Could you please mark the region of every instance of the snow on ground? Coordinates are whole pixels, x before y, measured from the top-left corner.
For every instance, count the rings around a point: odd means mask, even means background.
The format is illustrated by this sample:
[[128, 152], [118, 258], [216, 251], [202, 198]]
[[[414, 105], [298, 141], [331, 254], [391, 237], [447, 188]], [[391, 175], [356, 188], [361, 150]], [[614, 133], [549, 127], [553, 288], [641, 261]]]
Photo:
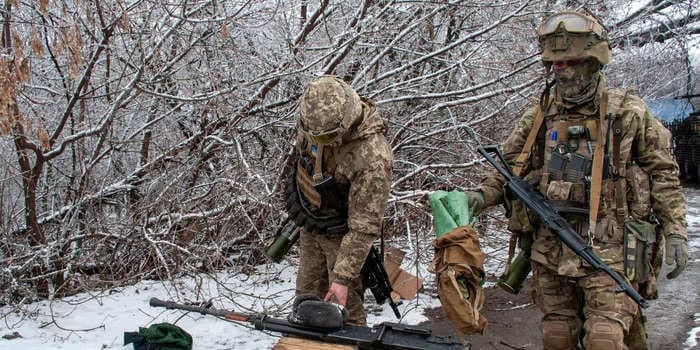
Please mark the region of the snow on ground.
[[[182, 278], [175, 284], [152, 281], [144, 281], [132, 286], [99, 292], [86, 293], [52, 301], [43, 301], [21, 306], [21, 310], [16, 311], [8, 307], [0, 308], [0, 314], [4, 322], [0, 322], [0, 349], [20, 349], [24, 350], [55, 349], [75, 350], [92, 349], [131, 349], [131, 346], [123, 346], [123, 333], [156, 323], [165, 322], [175, 323], [193, 335], [194, 349], [226, 349], [247, 350], [270, 349], [277, 341], [280, 334], [255, 331], [250, 325], [226, 322], [215, 317], [149, 307], [148, 302], [151, 297], [167, 300], [190, 301], [212, 300], [214, 307], [239, 312], [261, 312], [276, 317], [285, 318], [293, 298], [296, 269], [294, 261], [257, 267], [256, 273], [249, 275], [220, 273], [214, 276], [202, 276]], [[399, 307], [403, 316], [401, 323], [416, 324], [426, 320], [423, 309], [439, 306], [439, 300], [427, 294], [419, 293], [415, 299], [405, 302]], [[692, 188], [685, 191], [688, 202], [688, 225], [691, 236], [690, 252], [700, 251], [700, 189]], [[396, 321], [388, 304], [379, 307], [368, 301], [365, 306], [368, 310], [368, 324], [375, 324], [385, 321]], [[689, 330], [683, 349], [696, 349], [700, 335], [700, 310], [696, 310], [695, 321], [696, 327]], [[432, 287], [432, 275], [427, 272], [425, 264], [412, 265], [406, 258], [403, 268], [427, 280], [424, 285]], [[412, 250], [421, 245], [410, 241], [406, 248], [408, 257], [414, 254]], [[3, 339], [16, 332], [20, 337], [12, 339]]]
[[[155, 297], [165, 300], [199, 301], [212, 299], [214, 307], [239, 312], [261, 312], [280, 318], [285, 318], [293, 299], [296, 268], [284, 263], [258, 267], [258, 272], [250, 276], [243, 274], [228, 276], [224, 273], [213, 276], [200, 276], [196, 278], [182, 278], [175, 284], [152, 281], [144, 281], [135, 285], [103, 292], [87, 293], [52, 301], [44, 301], [22, 306], [22, 312], [14, 312], [6, 307], [0, 309], [4, 318], [4, 323], [0, 323], [0, 336], [7, 336], [17, 332], [21, 337], [13, 339], [0, 339], [0, 349], [21, 349], [25, 350], [46, 349], [132, 349], [131, 345], [123, 347], [123, 333], [156, 323], [165, 322], [175, 323], [193, 336], [194, 349], [228, 349], [247, 350], [270, 349], [277, 341], [280, 334], [263, 332], [252, 329], [250, 325], [227, 322], [212, 316], [153, 308], [148, 305], [149, 299]], [[439, 300], [422, 294], [398, 307], [403, 316], [400, 323], [415, 324], [427, 320], [423, 313], [424, 308], [439, 306]], [[396, 321], [391, 308], [386, 304], [380, 307], [368, 302], [368, 324], [375, 324], [385, 321]]]
[[[689, 238], [689, 248], [690, 256], [693, 256], [692, 252], [700, 251], [700, 188], [691, 188], [685, 190], [687, 205], [687, 219]], [[694, 316], [694, 327], [688, 331], [688, 337], [683, 345], [685, 350], [696, 349], [700, 348], [700, 310], [695, 310], [696, 312]], [[699, 303], [695, 303], [696, 307]]]

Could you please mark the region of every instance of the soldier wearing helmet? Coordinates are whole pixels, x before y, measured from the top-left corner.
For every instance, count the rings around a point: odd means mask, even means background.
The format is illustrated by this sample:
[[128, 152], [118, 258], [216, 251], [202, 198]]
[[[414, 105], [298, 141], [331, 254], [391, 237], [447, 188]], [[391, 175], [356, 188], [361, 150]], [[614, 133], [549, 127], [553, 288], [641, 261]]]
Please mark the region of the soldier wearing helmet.
[[312, 293], [327, 300], [331, 299], [348, 308], [350, 323], [364, 325], [366, 316], [363, 306], [364, 288], [362, 284], [361, 269], [372, 244], [381, 235], [381, 224], [390, 189], [393, 161], [391, 149], [385, 137], [387, 126], [372, 102], [360, 96], [338, 76], [322, 75], [307, 83], [298, 108], [298, 133], [296, 143], [297, 160], [294, 171], [288, 182], [286, 194], [286, 205], [289, 215], [302, 230], [300, 236], [300, 264], [296, 285], [296, 294]]
[[[537, 31], [545, 70], [554, 78], [548, 83], [538, 103], [528, 109], [503, 146], [504, 155], [516, 174], [533, 184], [569, 222], [602, 260], [632, 283], [646, 299], [657, 298], [656, 280], [659, 274], [665, 239], [666, 262], [676, 266], [667, 277], [675, 278], [687, 265], [687, 225], [685, 219], [686, 207], [678, 178], [678, 168], [670, 153], [670, 133], [649, 111], [644, 102], [627, 90], [608, 89], [602, 67], [610, 61], [611, 53], [606, 30], [596, 19], [583, 13], [566, 11], [545, 18]], [[542, 326], [544, 349], [575, 349], [581, 347], [589, 350], [642, 349], [647, 347], [638, 305], [625, 294], [616, 292], [617, 284], [605, 273], [592, 269], [539, 222], [519, 203], [504, 197], [502, 176], [486, 177], [477, 191], [469, 192], [470, 204], [479, 208], [507, 202], [510, 208], [509, 230], [532, 241], [530, 256], [534, 280], [534, 301], [543, 313]], [[635, 334], [643, 339], [631, 340]]]

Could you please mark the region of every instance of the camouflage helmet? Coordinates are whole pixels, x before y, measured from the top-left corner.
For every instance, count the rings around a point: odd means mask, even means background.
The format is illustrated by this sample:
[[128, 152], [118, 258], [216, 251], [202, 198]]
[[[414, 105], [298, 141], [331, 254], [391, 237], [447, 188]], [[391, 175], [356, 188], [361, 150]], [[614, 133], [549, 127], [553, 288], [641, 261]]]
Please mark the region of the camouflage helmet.
[[546, 64], [556, 61], [590, 59], [594, 59], [602, 65], [608, 64], [611, 58], [611, 50], [608, 40], [607, 32], [600, 22], [591, 16], [577, 12], [569, 11], [563, 11], [545, 18], [538, 29], [538, 38], [541, 51], [542, 61]]
[[329, 144], [341, 139], [361, 114], [361, 101], [359, 95], [346, 83], [339, 77], [331, 75], [322, 75], [307, 83], [299, 105], [299, 120], [300, 128], [308, 140], [314, 143]]

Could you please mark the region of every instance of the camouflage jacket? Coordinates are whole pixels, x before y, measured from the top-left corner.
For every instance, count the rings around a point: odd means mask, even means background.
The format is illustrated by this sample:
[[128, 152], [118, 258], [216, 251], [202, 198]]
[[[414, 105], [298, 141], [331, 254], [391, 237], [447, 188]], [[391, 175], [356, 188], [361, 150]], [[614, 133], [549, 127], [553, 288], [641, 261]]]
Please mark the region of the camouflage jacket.
[[[670, 154], [671, 136], [669, 131], [653, 116], [640, 98], [619, 90], [608, 90], [608, 111], [616, 121], [610, 133], [610, 139], [618, 137], [619, 162], [610, 161], [609, 171], [612, 175], [603, 180], [598, 218], [592, 239], [594, 252], [614, 269], [622, 272], [624, 256], [623, 246], [625, 221], [634, 219], [647, 220], [652, 213], [661, 223], [660, 233], [664, 236], [674, 233], [687, 237], [687, 229], [685, 219], [686, 208], [678, 177], [678, 166]], [[549, 199], [564, 199], [578, 201], [587, 210], [588, 200], [584, 183], [563, 183], [568, 192], [562, 198], [558, 198], [546, 166], [555, 147], [549, 140], [556, 140], [556, 125], [563, 121], [570, 123], [578, 117], [581, 123], [589, 123], [598, 118], [598, 106], [601, 95], [588, 104], [568, 110], [554, 92], [550, 97], [550, 104], [543, 110], [544, 120], [541, 132], [521, 175], [532, 183]], [[520, 229], [535, 234], [531, 258], [563, 275], [580, 276], [587, 273], [579, 258], [543, 227], [530, 215], [525, 214], [525, 221], [531, 220], [532, 226], [522, 222], [515, 225]], [[504, 156], [511, 165], [522, 151], [540, 106], [536, 104], [525, 112], [517, 126], [503, 145]], [[503, 202], [503, 178], [495, 174], [483, 180], [480, 188], [485, 198], [485, 207]], [[582, 220], [569, 219], [572, 226], [585, 236], [588, 225], [587, 216]], [[587, 150], [592, 147], [583, 143], [577, 147], [584, 156], [592, 156]], [[624, 193], [624, 198], [618, 199], [617, 193]]]
[[334, 268], [334, 281], [346, 285], [352, 280], [359, 277], [360, 272], [370, 248], [374, 241], [380, 237], [382, 220], [390, 190], [393, 166], [393, 155], [389, 144], [385, 136], [387, 126], [371, 101], [362, 99], [362, 122], [351, 130], [344, 136], [341, 145], [333, 147], [326, 146], [323, 151], [325, 164], [333, 164], [334, 169], [323, 169], [333, 176], [338, 183], [349, 185], [348, 204], [348, 231], [343, 238], [337, 254], [337, 258]]

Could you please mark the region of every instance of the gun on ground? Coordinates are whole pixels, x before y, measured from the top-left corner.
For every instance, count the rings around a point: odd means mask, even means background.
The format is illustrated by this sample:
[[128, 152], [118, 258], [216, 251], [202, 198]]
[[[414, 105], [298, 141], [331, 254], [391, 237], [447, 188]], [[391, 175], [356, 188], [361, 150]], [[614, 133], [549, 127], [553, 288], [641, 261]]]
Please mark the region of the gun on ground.
[[407, 349], [448, 350], [467, 350], [471, 348], [469, 344], [464, 344], [454, 337], [433, 336], [430, 329], [424, 327], [385, 322], [373, 327], [366, 327], [346, 324], [341, 328], [336, 330], [318, 329], [292, 323], [282, 319], [273, 318], [263, 314], [248, 314], [193, 305], [180, 304], [172, 301], [165, 301], [155, 298], [151, 298], [149, 304], [153, 307], [164, 307], [168, 309], [174, 309], [199, 313], [219, 317], [229, 321], [246, 322], [253, 325], [256, 330], [265, 331], [272, 331], [332, 343], [356, 345], [361, 349]]
[[[392, 299], [391, 294], [393, 290], [388, 275], [384, 266], [382, 256], [374, 244], [371, 248], [362, 268], [363, 283], [372, 293], [377, 303], [381, 305], [388, 301], [396, 317], [400, 320], [401, 316], [398, 306], [402, 301], [396, 302]], [[266, 256], [270, 257], [274, 262], [279, 262], [282, 258], [296, 242], [299, 237], [299, 232], [300, 228], [295, 225], [294, 221], [287, 219], [280, 230], [276, 238], [268, 247], [265, 252]]]
[[[546, 225], [560, 240], [595, 269], [605, 272], [619, 284], [618, 292], [624, 292], [644, 309], [649, 306], [648, 302], [617, 273], [601, 260], [583, 240], [564, 218], [557, 213], [543, 195], [532, 187], [529, 183], [514, 175], [507, 163], [498, 145], [478, 147], [478, 151], [506, 180], [506, 189], [534, 213], [542, 223]], [[501, 163], [495, 160], [491, 153], [496, 153]]]

